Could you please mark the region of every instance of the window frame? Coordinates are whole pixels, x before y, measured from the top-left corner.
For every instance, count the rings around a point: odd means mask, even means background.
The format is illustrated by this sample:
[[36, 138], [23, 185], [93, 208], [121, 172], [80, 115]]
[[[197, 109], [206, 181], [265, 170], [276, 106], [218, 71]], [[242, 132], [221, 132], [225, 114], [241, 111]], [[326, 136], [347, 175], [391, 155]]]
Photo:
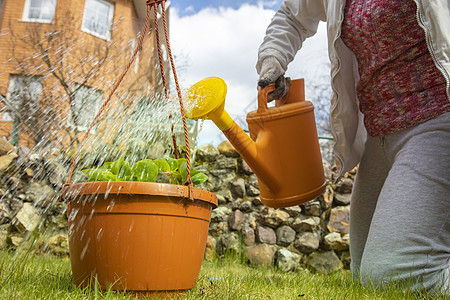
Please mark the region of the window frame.
[[[81, 84], [78, 84], [74, 87], [77, 89], [75, 93], [75, 103], [69, 105], [69, 114], [67, 119], [69, 127], [76, 128], [80, 132], [86, 132], [91, 124], [94, 118], [97, 113], [103, 98], [103, 91], [95, 87]], [[93, 109], [88, 109], [88, 111], [92, 112], [90, 117], [89, 115], [90, 120], [85, 123], [87, 124], [74, 124], [72, 117], [72, 109], [76, 109], [80, 111], [77, 113], [83, 113], [83, 108], [78, 108], [77, 106], [85, 104], [83, 102], [79, 103], [77, 102], [81, 101], [79, 97], [83, 97], [83, 95], [78, 96], [78, 93], [83, 92], [82, 89], [86, 87], [86, 92], [90, 93], [88, 94], [98, 93], [98, 94], [93, 105]], [[94, 127], [93, 133], [95, 133], [95, 129]]]
[[[103, 0], [85, 0], [85, 3], [83, 13], [83, 18], [81, 26], [82, 31], [97, 37], [105, 40], [110, 41], [111, 37], [112, 27], [114, 16], [115, 4], [111, 2]], [[106, 35], [103, 35], [93, 30], [92, 30], [86, 26], [85, 25], [86, 10], [88, 2], [91, 2], [89, 1], [102, 3], [108, 5], [110, 9], [109, 8], [108, 22], [107, 26], [109, 27], [107, 31]]]
[[[38, 18], [30, 18], [28, 17], [30, 9], [31, 1], [34, 1], [32, 0], [25, 0], [25, 3], [22, 17], [21, 21], [27, 22], [46, 23], [52, 23], [54, 19], [56, 11], [57, 1], [58, 0], [54, 0], [54, 3], [52, 15], [51, 19], [44, 19], [40, 17]], [[45, 1], [53, 1], [51, 0], [42, 0]], [[42, 4], [40, 9], [42, 10]]]
[[[26, 86], [31, 86], [31, 81], [35, 82], [39, 85], [38, 90], [35, 94], [30, 96], [37, 96], [35, 97], [31, 97], [32, 102], [33, 101], [32, 105], [38, 107], [42, 92], [43, 89], [42, 76], [23, 74], [10, 74], [6, 95], [6, 100], [11, 101], [11, 105], [16, 109], [20, 109], [21, 103], [15, 99], [11, 99], [11, 94], [15, 91], [21, 91], [20, 94], [25, 93], [30, 93], [30, 91], [27, 87], [26, 91], [23, 87], [26, 80], [31, 80]], [[7, 108], [1, 113], [1, 121], [12, 122], [15, 120], [14, 114], [9, 113]], [[18, 79], [20, 79], [20, 85], [18, 85]], [[16, 86], [20, 87], [17, 90]], [[31, 90], [31, 95], [33, 92]]]

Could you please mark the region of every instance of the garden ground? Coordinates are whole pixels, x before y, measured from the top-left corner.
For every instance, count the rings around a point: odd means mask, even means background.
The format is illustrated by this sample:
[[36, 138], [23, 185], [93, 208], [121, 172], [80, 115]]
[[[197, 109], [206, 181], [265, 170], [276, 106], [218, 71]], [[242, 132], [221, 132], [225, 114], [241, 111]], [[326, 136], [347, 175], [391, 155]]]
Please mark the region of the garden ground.
[[[362, 286], [358, 283], [353, 281], [349, 271], [342, 271], [329, 275], [312, 274], [307, 271], [301, 271], [285, 273], [273, 268], [255, 268], [242, 263], [242, 259], [230, 257], [212, 262], [204, 261], [199, 278], [194, 288], [185, 295], [182, 299], [278, 299], [331, 299], [335, 300], [350, 299], [449, 299], [421, 293], [402, 292], [393, 285], [381, 290]], [[0, 299], [135, 299], [132, 295], [123, 292], [103, 291], [95, 287], [91, 289], [83, 289], [74, 285], [70, 266], [70, 259], [43, 255], [34, 255], [29, 253], [15, 254], [2, 251], [0, 255]]]

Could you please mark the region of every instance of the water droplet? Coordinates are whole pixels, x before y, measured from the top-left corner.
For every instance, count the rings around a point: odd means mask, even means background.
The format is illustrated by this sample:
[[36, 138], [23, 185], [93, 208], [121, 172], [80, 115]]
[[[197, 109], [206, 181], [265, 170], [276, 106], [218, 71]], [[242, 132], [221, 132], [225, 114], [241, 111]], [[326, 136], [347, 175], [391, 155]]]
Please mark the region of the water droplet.
[[86, 253], [88, 249], [90, 241], [90, 239], [89, 237], [80, 255], [80, 259], [83, 260]]
[[97, 240], [100, 240], [103, 234], [103, 228], [100, 228], [97, 235]]
[[108, 206], [107, 205], [107, 209], [110, 213], [114, 207], [115, 203], [114, 199], [112, 202], [111, 200]]

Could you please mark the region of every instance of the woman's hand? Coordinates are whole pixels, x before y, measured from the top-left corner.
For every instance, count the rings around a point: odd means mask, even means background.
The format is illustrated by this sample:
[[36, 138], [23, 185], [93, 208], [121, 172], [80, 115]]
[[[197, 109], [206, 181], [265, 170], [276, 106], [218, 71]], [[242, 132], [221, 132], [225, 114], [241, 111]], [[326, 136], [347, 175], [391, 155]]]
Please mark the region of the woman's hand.
[[275, 84], [275, 90], [267, 95], [268, 102], [275, 100], [280, 99], [287, 94], [291, 82], [291, 78], [285, 78], [283, 73], [281, 66], [278, 61], [275, 57], [266, 57], [262, 63], [258, 85], [263, 88], [274, 82]]

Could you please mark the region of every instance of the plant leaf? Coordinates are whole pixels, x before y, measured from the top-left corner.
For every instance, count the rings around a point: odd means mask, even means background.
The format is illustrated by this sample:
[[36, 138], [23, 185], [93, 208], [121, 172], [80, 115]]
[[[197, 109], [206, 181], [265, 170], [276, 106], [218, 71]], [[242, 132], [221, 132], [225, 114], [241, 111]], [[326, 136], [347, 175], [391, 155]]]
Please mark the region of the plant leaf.
[[173, 172], [172, 171], [173, 184], [176, 184], [181, 185], [183, 183], [181, 174], [177, 171]]
[[108, 170], [110, 171], [112, 167], [112, 164], [114, 163], [110, 162], [106, 162], [99, 168], [103, 170]]
[[170, 168], [170, 172], [173, 172], [177, 170], [178, 168], [177, 160], [173, 158], [167, 157], [166, 158], [162, 158], [168, 163]]
[[166, 160], [162, 159], [156, 159], [158, 160], [154, 160], [154, 162], [158, 167], [160, 172], [170, 172], [171, 170], [169, 163]]
[[89, 169], [85, 170], [82, 170], [82, 171], [85, 175], [89, 176], [89, 181], [115, 181], [117, 180], [117, 176], [114, 174], [108, 171], [99, 169]]
[[191, 178], [193, 184], [196, 185], [200, 184], [204, 182], [208, 179], [208, 176], [206, 174], [202, 173], [198, 173], [194, 175]]
[[153, 161], [149, 159], [147, 159], [136, 162], [131, 169], [132, 171], [132, 175], [138, 180], [136, 181], [147, 182], [153, 182], [155, 181], [158, 174], [158, 167]]
[[125, 163], [125, 161], [123, 157], [120, 158], [112, 163], [111, 167], [111, 171], [112, 173], [118, 175], [122, 167]]
[[118, 180], [125, 181], [131, 181], [133, 178], [133, 173], [131, 168], [128, 162], [126, 160], [125, 162], [121, 167], [119, 171], [117, 176]]
[[179, 170], [181, 177], [181, 183], [184, 183], [186, 181], [187, 177], [187, 162], [182, 162], [180, 166], [179, 165]]

